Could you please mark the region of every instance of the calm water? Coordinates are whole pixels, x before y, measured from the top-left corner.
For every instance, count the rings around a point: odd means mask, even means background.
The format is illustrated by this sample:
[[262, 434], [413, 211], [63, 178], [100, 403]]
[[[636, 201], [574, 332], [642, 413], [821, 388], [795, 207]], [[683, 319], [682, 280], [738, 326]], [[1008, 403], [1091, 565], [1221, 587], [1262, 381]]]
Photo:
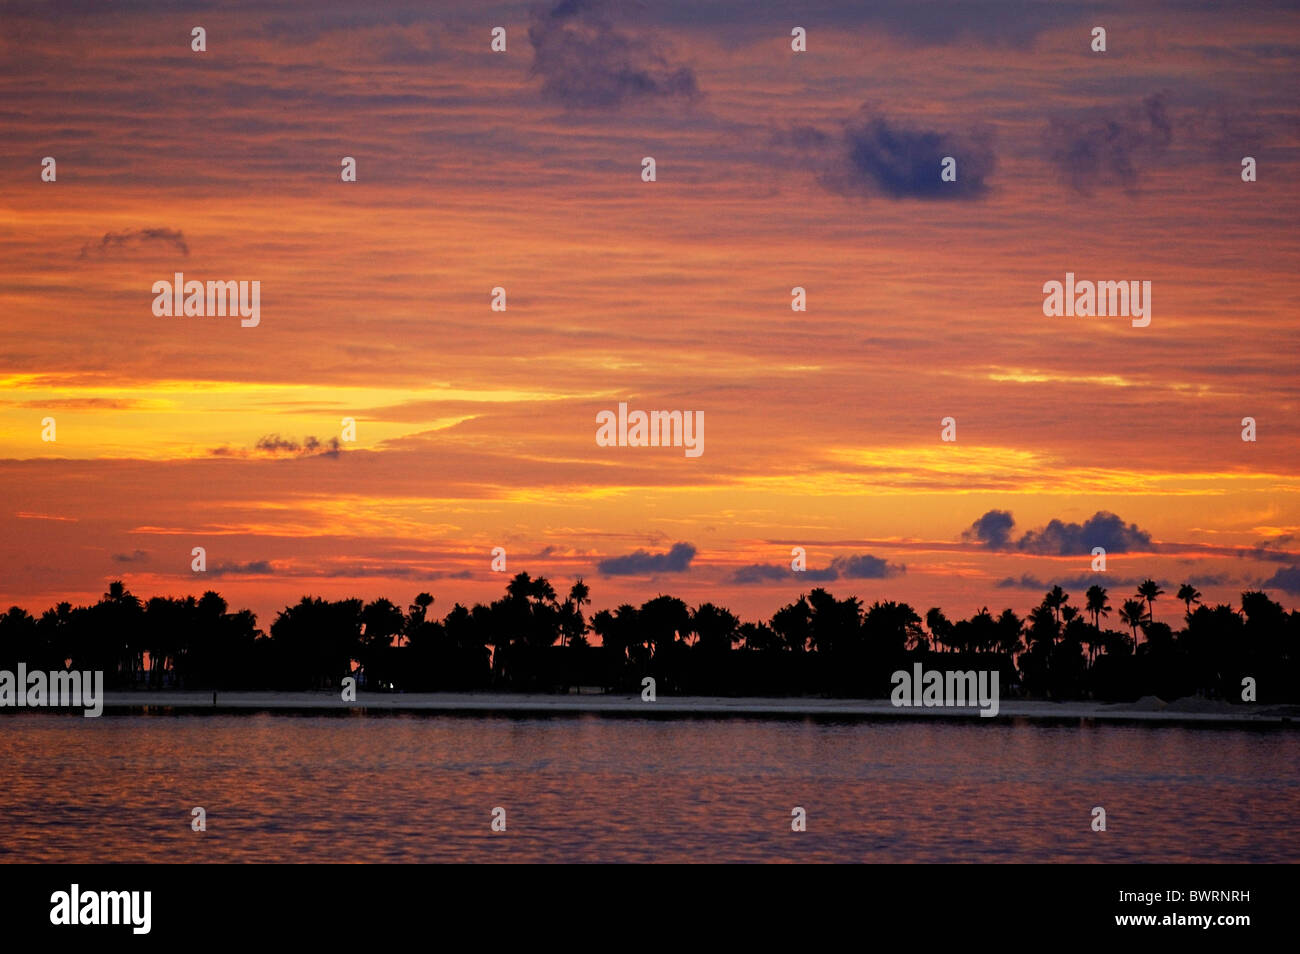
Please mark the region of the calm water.
[[[108, 716], [95, 720], [41, 713], [0, 717], [0, 861], [722, 861], [1300, 861], [1300, 732], [1139, 726], [816, 721], [237, 714]], [[1108, 832], [1090, 831], [1090, 811], [1097, 804], [1108, 810]], [[493, 806], [507, 809], [507, 833], [488, 830]], [[208, 832], [190, 831], [190, 808], [207, 809]], [[792, 806], [808, 810], [808, 831], [790, 831]]]

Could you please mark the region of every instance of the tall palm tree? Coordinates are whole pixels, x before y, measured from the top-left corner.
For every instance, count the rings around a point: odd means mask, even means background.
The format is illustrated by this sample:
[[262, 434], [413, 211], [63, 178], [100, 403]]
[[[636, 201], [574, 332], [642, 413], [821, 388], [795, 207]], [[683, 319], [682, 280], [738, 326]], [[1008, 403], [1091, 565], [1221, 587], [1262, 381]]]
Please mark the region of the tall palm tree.
[[[405, 628], [408, 641], [410, 632], [419, 628], [426, 620], [429, 607], [435, 602], [435, 598], [427, 592], [422, 592], [416, 596], [413, 603], [408, 606], [408, 620]], [[400, 649], [403, 634], [399, 632], [397, 636], [397, 645]]]
[[[1098, 584], [1094, 584], [1087, 589], [1085, 596], [1086, 603], [1085, 605], [1086, 611], [1092, 615], [1094, 628], [1100, 634], [1099, 618], [1107, 615], [1111, 612], [1106, 589]], [[1096, 646], [1102, 644], [1098, 638], [1090, 642], [1089, 654], [1091, 663], [1095, 657]]]
[[114, 661], [114, 668], [118, 671], [125, 670], [133, 684], [137, 674], [143, 670], [143, 649], [138, 628], [143, 608], [143, 602], [128, 590], [123, 581], [117, 580], [111, 582], [98, 605], [104, 608], [110, 644], [117, 657]]
[[1061, 622], [1060, 611], [1063, 606], [1069, 599], [1069, 595], [1063, 591], [1062, 587], [1058, 584], [1053, 586], [1052, 590], [1044, 596], [1044, 602], [1052, 611], [1058, 623]]
[[1191, 603], [1199, 603], [1202, 593], [1189, 583], [1184, 583], [1179, 588], [1177, 592], [1177, 598], [1185, 602], [1189, 616]]
[[1153, 612], [1153, 603], [1157, 596], [1162, 595], [1165, 591], [1159, 587], [1157, 583], [1151, 579], [1147, 579], [1140, 584], [1137, 590], [1137, 597], [1146, 599], [1148, 607], [1148, 618], [1151, 619]]
[[937, 647], [947, 646], [950, 652], [952, 647], [949, 643], [954, 625], [947, 618], [939, 607], [932, 607], [927, 611], [925, 621], [931, 634], [933, 643]]
[[695, 634], [695, 643], [704, 651], [712, 653], [729, 651], [740, 640], [739, 619], [727, 610], [707, 602], [699, 605], [691, 614], [690, 630]]
[[[571, 627], [575, 630], [575, 635], [582, 635], [586, 628], [582, 607], [590, 603], [590, 589], [580, 577], [572, 584], [565, 608], [569, 615]], [[561, 646], [567, 645], [569, 634], [566, 627], [561, 628]]]
[[1009, 656], [1013, 656], [1021, 652], [1023, 647], [1020, 638], [1023, 626], [1022, 622], [1012, 609], [1008, 608], [1004, 610], [997, 620], [997, 645], [999, 650]]
[[1142, 602], [1135, 599], [1125, 600], [1119, 612], [1121, 621], [1132, 628], [1135, 646], [1137, 641], [1137, 628], [1144, 621], [1146, 614]]
[[1099, 618], [1110, 614], [1110, 608], [1107, 591], [1104, 587], [1095, 584], [1086, 591], [1086, 610], [1092, 614], [1094, 626], [1099, 629]]

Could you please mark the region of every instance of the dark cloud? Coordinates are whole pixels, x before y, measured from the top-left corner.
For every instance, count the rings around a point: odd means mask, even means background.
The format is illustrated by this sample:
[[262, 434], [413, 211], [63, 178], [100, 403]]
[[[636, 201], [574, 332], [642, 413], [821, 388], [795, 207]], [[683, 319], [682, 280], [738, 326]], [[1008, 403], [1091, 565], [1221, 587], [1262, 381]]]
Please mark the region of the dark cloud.
[[753, 584], [771, 582], [795, 582], [799, 581], [822, 582], [831, 582], [841, 579], [876, 579], [896, 576], [906, 571], [906, 567], [900, 564], [892, 564], [884, 559], [869, 555], [848, 555], [834, 558], [827, 568], [795, 571], [785, 564], [752, 564], [737, 569], [727, 581], [734, 584]]
[[597, 568], [600, 573], [612, 576], [664, 572], [685, 572], [698, 551], [689, 543], [680, 542], [675, 544], [665, 553], [651, 553], [645, 550], [638, 550], [631, 554], [599, 561]]
[[434, 581], [444, 579], [471, 579], [475, 575], [469, 570], [450, 573], [400, 565], [370, 564], [359, 563], [334, 565], [323, 569], [305, 570], [291, 574], [297, 576], [336, 578], [386, 578], [419, 581]]
[[[975, 199], [988, 193], [986, 181], [997, 167], [989, 130], [965, 133], [916, 128], [882, 117], [872, 117], [845, 123], [841, 130], [831, 133], [807, 125], [773, 136], [777, 145], [791, 147], [817, 168], [821, 184], [830, 191], [848, 195], [862, 195], [898, 199]], [[955, 159], [956, 181], [945, 182], [941, 180], [942, 162], [946, 156]]]
[[1010, 542], [1010, 533], [1015, 520], [1009, 511], [990, 510], [975, 521], [962, 535], [962, 539], [984, 545], [995, 550], [1006, 549]]
[[536, 9], [528, 34], [534, 50], [533, 72], [542, 79], [542, 94], [567, 106], [583, 108], [617, 107], [631, 102], [650, 100], [692, 100], [700, 94], [695, 74], [689, 67], [673, 63], [664, 49], [652, 38], [638, 37], [615, 27], [608, 14], [610, 5], [600, 0], [562, 0], [549, 10]]
[[1227, 585], [1233, 581], [1225, 574], [1200, 574], [1187, 577], [1185, 582], [1195, 587], [1208, 586], [1222, 586]]
[[[1000, 580], [994, 585], [998, 588], [1048, 591], [1056, 584], [1068, 591], [1085, 591], [1093, 585], [1100, 585], [1112, 593], [1119, 588], [1135, 588], [1148, 577], [1117, 577], [1102, 573], [1088, 572], [1070, 576], [1044, 579], [1025, 573], [1019, 577], [1010, 577]], [[1177, 588], [1168, 580], [1156, 580], [1159, 586], [1169, 592]]]
[[1120, 516], [1100, 510], [1081, 524], [1053, 519], [1042, 529], [1026, 531], [1019, 540], [1012, 540], [1013, 517], [1009, 511], [990, 510], [975, 521], [962, 535], [962, 539], [995, 550], [1015, 550], [1031, 554], [1064, 556], [1090, 554], [1094, 547], [1103, 547], [1108, 554], [1144, 550], [1151, 545], [1151, 535], [1131, 523], [1126, 525]]
[[241, 575], [272, 575], [275, 571], [273, 566], [269, 561], [263, 560], [244, 562], [220, 563], [208, 568], [206, 574], [212, 576]]
[[1300, 594], [1300, 566], [1293, 565], [1285, 568], [1278, 569], [1273, 576], [1262, 584], [1263, 589], [1277, 589], [1293, 595]]
[[1027, 531], [1016, 544], [1016, 548], [1023, 552], [1045, 555], [1061, 555], [1090, 554], [1093, 547], [1103, 547], [1108, 554], [1147, 549], [1151, 542], [1150, 534], [1139, 529], [1136, 524], [1125, 524], [1120, 517], [1112, 513], [1099, 511], [1081, 524], [1053, 519], [1043, 529]]
[[753, 584], [786, 580], [795, 578], [797, 574], [790, 567], [778, 564], [752, 564], [741, 567], [734, 571], [728, 582], [739, 584]]
[[214, 456], [246, 458], [252, 456], [277, 457], [338, 457], [342, 451], [341, 441], [335, 437], [324, 443], [314, 436], [309, 436], [301, 442], [281, 437], [278, 433], [261, 437], [256, 443], [252, 451], [246, 449], [223, 446], [211, 449], [210, 454]]
[[1173, 138], [1173, 126], [1168, 113], [1165, 92], [1146, 97], [1140, 105], [1131, 108], [1121, 117], [1100, 118], [1086, 121], [1051, 119], [1046, 135], [1049, 158], [1069, 185], [1079, 193], [1090, 194], [1099, 188], [1114, 187], [1134, 194], [1138, 190], [1140, 166], [1156, 159], [1166, 151]]
[[1288, 533], [1263, 540], [1250, 549], [1237, 553], [1238, 557], [1247, 557], [1270, 562], [1291, 562], [1296, 558], [1296, 554], [1290, 546], [1296, 542], [1296, 536]]
[[[986, 143], [940, 131], [911, 129], [878, 118], [861, 125], [848, 127], [845, 131], [848, 183], [862, 191], [894, 198], [921, 198], [950, 199], [976, 197], [988, 191], [984, 179], [993, 172], [996, 163], [995, 156]], [[956, 181], [946, 183], [940, 179], [941, 163], [946, 156], [956, 159]]]
[[905, 572], [905, 567], [899, 564], [890, 564], [884, 559], [868, 555], [851, 555], [833, 558], [830, 567], [847, 579], [877, 579], [895, 576]]
[[797, 574], [800, 579], [815, 582], [832, 582], [838, 579], [840, 574], [836, 569], [832, 567], [821, 569], [808, 569]]
[[831, 582], [839, 579], [839, 573], [834, 569], [828, 568], [819, 570], [813, 569], [797, 572], [791, 569], [788, 564], [752, 564], [736, 569], [727, 582], [743, 585], [782, 581], [794, 581], [805, 580], [817, 582]]
[[145, 551], [137, 549], [130, 553], [112, 554], [112, 561], [119, 563], [140, 563], [149, 561], [149, 554]]
[[282, 438], [277, 434], [262, 436], [256, 443], [254, 447], [258, 450], [276, 454], [281, 453], [298, 454], [301, 450], [301, 446], [296, 441]]
[[144, 229], [105, 233], [98, 243], [88, 242], [82, 246], [79, 258], [102, 257], [112, 254], [123, 253], [142, 248], [159, 246], [170, 247], [178, 251], [184, 256], [189, 256], [189, 249], [182, 232], [178, 230], [163, 228], [147, 228]]

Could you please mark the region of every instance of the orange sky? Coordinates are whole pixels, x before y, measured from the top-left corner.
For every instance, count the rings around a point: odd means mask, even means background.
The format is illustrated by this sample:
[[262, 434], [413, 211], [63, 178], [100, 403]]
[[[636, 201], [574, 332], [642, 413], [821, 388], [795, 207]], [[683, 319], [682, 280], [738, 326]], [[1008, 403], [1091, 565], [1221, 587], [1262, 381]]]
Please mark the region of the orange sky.
[[[305, 593], [408, 599], [428, 589], [440, 609], [497, 596], [505, 580], [488, 569], [491, 548], [506, 547], [509, 570], [589, 581], [595, 608], [667, 592], [763, 616], [812, 586], [967, 614], [981, 605], [1029, 607], [1043, 585], [1086, 576], [1094, 513], [1115, 513], [1126, 528], [1101, 581], [1119, 597], [1148, 575], [1171, 591], [1155, 614], [1175, 617], [1172, 590], [1189, 578], [1213, 601], [1259, 586], [1290, 607], [1300, 606], [1297, 392], [1297, 72], [1300, 20], [1281, 3], [1216, 14], [1171, 4], [871, 4], [661, 4], [339, 4], [102, 4], [14, 2], [0, 16], [0, 323], [0, 600], [38, 612], [56, 600], [91, 601], [118, 577], [144, 597], [216, 589], [269, 625], [275, 610]], [[595, 414], [623, 400], [635, 408], [703, 410], [706, 450], [597, 447]], [[1154, 320], [1043, 317], [1042, 285], [1070, 271], [1090, 280], [1151, 280]], [[261, 281], [261, 325], [230, 318], [154, 317], [151, 286], [181, 270], [189, 279]], [[1001, 546], [962, 533], [989, 510], [1010, 511], [1016, 526]], [[810, 570], [840, 567], [834, 582], [744, 567], [787, 567], [792, 545], [807, 547]], [[357, 440], [328, 455], [291, 447], [340, 437], [342, 418], [356, 418]], [[943, 193], [932, 154], [956, 155], [959, 187]], [[1023, 539], [1055, 519], [1067, 526], [1060, 545]], [[613, 573], [600, 562], [640, 552], [641, 573]], [[696, 549], [688, 564], [652, 558], [681, 541]], [[209, 573], [190, 572], [191, 547], [207, 548]], [[790, 51], [790, 27], [808, 28], [808, 52]], [[940, 418], [957, 418], [958, 442], [940, 442]], [[1108, 28], [1107, 52], [1088, 49], [1092, 26]], [[340, 182], [341, 157], [357, 158], [358, 182]], [[507, 53], [488, 50], [495, 25], [507, 27]], [[656, 157], [658, 182], [641, 182], [641, 157]], [[1240, 181], [1244, 155], [1257, 157], [1258, 182]], [[489, 310], [492, 287], [507, 288], [508, 311]], [[808, 312], [790, 311], [794, 285], [807, 288]], [[1242, 417], [1257, 419], [1258, 442], [1240, 440]], [[56, 157], [57, 182], [40, 181], [43, 156]], [[207, 52], [190, 51], [193, 26], [207, 29]], [[57, 441], [42, 442], [42, 418], [56, 418]]]

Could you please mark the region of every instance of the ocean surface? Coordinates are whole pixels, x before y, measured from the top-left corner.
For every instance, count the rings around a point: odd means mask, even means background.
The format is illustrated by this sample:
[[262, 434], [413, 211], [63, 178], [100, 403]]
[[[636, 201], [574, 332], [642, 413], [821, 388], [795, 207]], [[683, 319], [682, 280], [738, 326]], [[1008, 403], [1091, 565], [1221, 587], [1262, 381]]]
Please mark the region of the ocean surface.
[[[702, 861], [979, 862], [1300, 862], [1300, 733], [1290, 729], [1075, 723], [721, 718], [499, 717], [398, 714], [132, 714], [94, 718], [42, 712], [0, 716], [0, 862], [698, 862]], [[206, 809], [206, 832], [190, 829], [195, 806]], [[807, 831], [791, 831], [793, 808], [805, 809]], [[1090, 828], [1095, 806], [1105, 808], [1107, 831]], [[505, 832], [490, 830], [494, 808], [505, 809]]]

